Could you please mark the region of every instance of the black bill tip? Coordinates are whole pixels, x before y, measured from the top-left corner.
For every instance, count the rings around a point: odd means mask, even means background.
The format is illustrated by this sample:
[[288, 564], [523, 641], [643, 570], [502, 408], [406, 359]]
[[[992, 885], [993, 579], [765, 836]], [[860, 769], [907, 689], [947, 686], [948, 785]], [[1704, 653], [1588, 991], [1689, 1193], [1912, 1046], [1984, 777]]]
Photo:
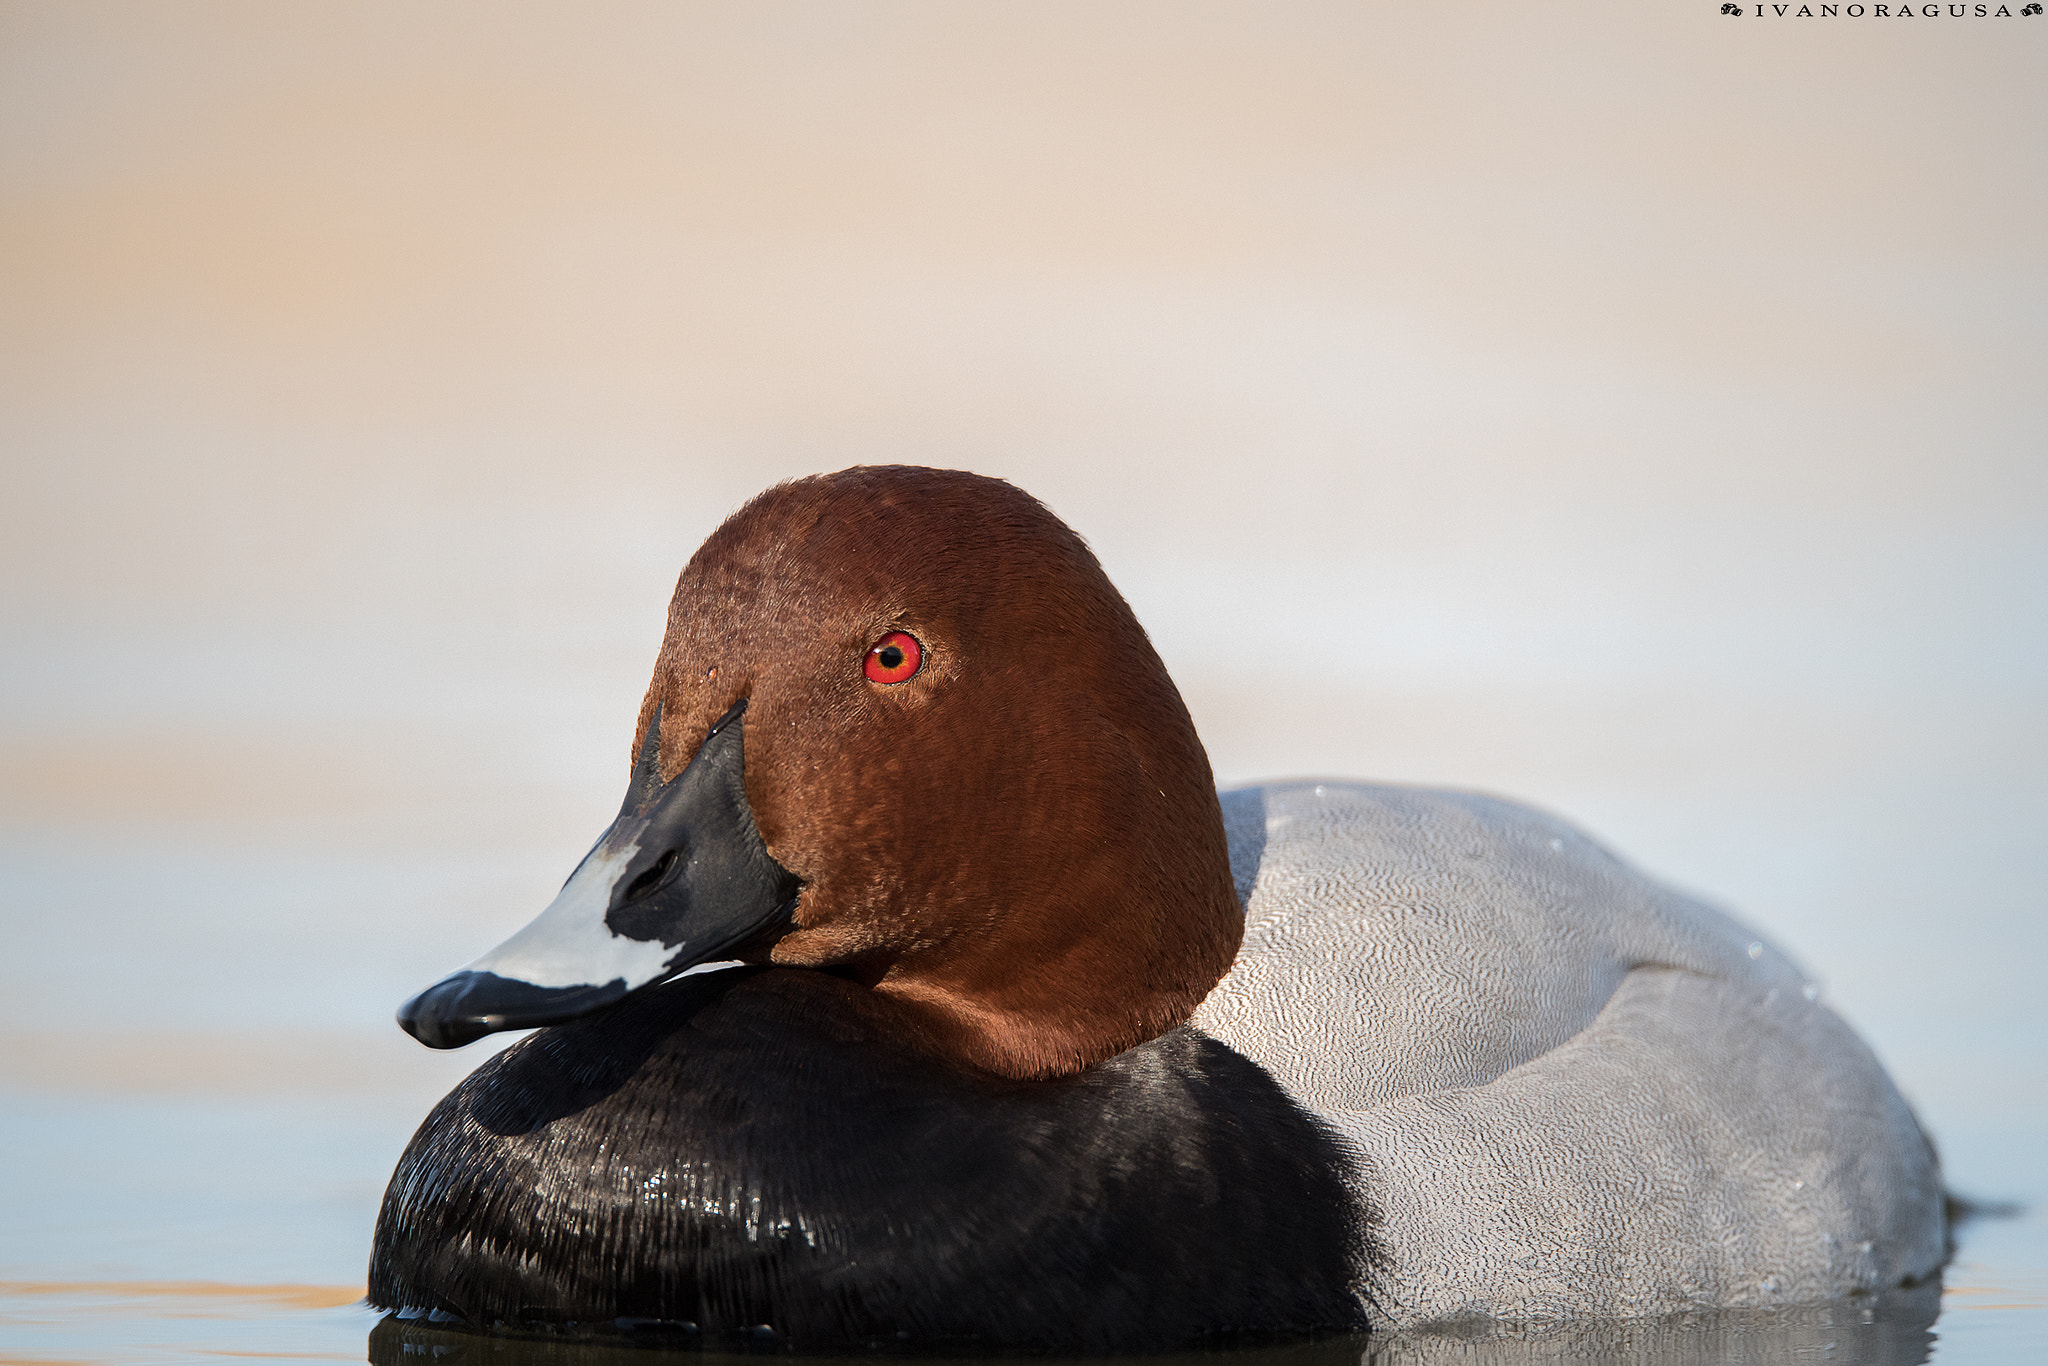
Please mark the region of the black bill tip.
[[596, 985], [545, 987], [487, 972], [461, 971], [436, 983], [401, 1005], [397, 1015], [399, 1025], [421, 1043], [437, 1049], [451, 1049], [467, 1045], [489, 1033], [537, 1027], [574, 1019], [615, 1003], [628, 993], [623, 978]]

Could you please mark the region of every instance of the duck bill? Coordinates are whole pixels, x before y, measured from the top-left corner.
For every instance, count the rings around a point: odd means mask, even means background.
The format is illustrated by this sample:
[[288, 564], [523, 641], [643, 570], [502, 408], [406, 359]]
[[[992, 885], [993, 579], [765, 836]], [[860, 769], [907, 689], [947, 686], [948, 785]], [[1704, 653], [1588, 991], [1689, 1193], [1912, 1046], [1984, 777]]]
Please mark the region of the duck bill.
[[742, 701], [718, 720], [683, 773], [664, 785], [658, 774], [659, 711], [650, 724], [621, 813], [538, 918], [501, 945], [404, 1003], [397, 1022], [420, 1042], [435, 1048], [456, 1048], [492, 1032], [561, 1023], [593, 1013], [682, 970], [771, 942], [788, 929], [801, 883], [768, 854], [745, 795]]

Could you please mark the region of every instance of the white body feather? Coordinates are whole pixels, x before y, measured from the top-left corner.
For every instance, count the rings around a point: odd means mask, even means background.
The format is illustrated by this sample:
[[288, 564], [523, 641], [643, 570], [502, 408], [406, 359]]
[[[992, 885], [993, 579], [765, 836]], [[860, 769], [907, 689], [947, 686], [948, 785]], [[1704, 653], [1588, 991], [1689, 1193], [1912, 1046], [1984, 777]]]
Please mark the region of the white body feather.
[[1559, 819], [1475, 794], [1382, 786], [1301, 783], [1223, 792], [1222, 801], [1247, 934], [1237, 963], [1193, 1016], [1195, 1025], [1265, 1066], [1297, 1100], [1352, 1143], [1383, 1259], [1359, 1288], [1376, 1322], [1389, 1328], [1478, 1315], [1518, 1321], [1812, 1302], [1893, 1285], [1936, 1272], [1947, 1252], [1942, 1192], [1934, 1152], [1873, 1054], [1811, 990], [1794, 963], [1725, 914], [1650, 882]]

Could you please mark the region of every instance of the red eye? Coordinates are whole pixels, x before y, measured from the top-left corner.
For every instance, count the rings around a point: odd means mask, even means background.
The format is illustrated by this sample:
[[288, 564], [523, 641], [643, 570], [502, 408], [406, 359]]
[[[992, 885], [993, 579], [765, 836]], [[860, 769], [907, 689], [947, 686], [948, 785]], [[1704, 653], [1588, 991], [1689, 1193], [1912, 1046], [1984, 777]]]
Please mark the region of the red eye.
[[867, 652], [864, 662], [864, 673], [871, 682], [883, 684], [897, 684], [907, 681], [918, 672], [922, 664], [923, 650], [918, 640], [904, 631], [891, 631], [882, 636]]

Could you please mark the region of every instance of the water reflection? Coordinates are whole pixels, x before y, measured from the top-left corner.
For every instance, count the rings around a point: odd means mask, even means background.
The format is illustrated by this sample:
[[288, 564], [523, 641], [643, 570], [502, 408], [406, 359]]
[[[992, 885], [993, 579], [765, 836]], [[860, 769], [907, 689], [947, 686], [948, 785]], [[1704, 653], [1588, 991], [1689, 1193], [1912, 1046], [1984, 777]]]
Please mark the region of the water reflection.
[[[1932, 1327], [1942, 1304], [1940, 1285], [1931, 1284], [1879, 1297], [1785, 1310], [1695, 1313], [1655, 1319], [1544, 1325], [1473, 1324], [1370, 1337], [1348, 1335], [1282, 1345], [1148, 1356], [1082, 1358], [1090, 1366], [1172, 1366], [1176, 1363], [1228, 1366], [1425, 1366], [1452, 1362], [1480, 1366], [1524, 1366], [1529, 1363], [1569, 1361], [1618, 1366], [1703, 1366], [1764, 1361], [1837, 1360], [1880, 1366], [1913, 1366], [1929, 1359], [1935, 1339]], [[479, 1334], [386, 1317], [369, 1335], [368, 1359], [372, 1366], [646, 1366], [651, 1359], [684, 1354], [702, 1366], [767, 1354], [803, 1361], [770, 1345], [755, 1351], [693, 1349], [672, 1339], [650, 1343], [623, 1336], [594, 1340]], [[925, 1363], [982, 1359], [929, 1356]]]

